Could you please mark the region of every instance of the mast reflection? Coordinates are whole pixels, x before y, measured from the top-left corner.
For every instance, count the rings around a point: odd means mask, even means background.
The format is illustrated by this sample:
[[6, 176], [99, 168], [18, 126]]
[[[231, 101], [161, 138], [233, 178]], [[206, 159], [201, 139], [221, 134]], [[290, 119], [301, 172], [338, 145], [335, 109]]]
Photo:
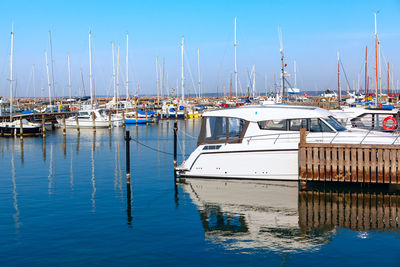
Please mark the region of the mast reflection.
[[16, 177], [15, 165], [14, 156], [14, 144], [13, 142], [11, 149], [11, 174], [13, 190], [13, 206], [15, 210], [15, 214], [14, 212], [13, 217], [15, 228], [16, 234], [19, 234], [19, 230], [22, 223], [20, 221], [20, 211], [19, 209], [17, 196], [18, 196], [17, 192]]

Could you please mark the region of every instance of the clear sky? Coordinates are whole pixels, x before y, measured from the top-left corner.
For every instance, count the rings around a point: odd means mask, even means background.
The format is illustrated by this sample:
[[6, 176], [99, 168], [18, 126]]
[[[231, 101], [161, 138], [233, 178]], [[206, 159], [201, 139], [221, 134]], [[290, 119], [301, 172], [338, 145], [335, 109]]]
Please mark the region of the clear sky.
[[[278, 27], [282, 28], [285, 57], [288, 72], [293, 72], [293, 60], [297, 62], [297, 85], [303, 90], [337, 88], [337, 50], [341, 55], [342, 61], [351, 86], [364, 80], [364, 68], [365, 46], [368, 45], [369, 74], [373, 76], [374, 12], [379, 10], [378, 19], [378, 31], [382, 46], [382, 69], [383, 83], [386, 88], [386, 61], [390, 62], [394, 86], [400, 78], [400, 1], [265, 1], [207, 1], [130, 1], [72, 0], [0, 1], [0, 95], [8, 96], [10, 33], [13, 23], [15, 32], [14, 49], [14, 77], [17, 96], [33, 95], [32, 65], [35, 64], [36, 96], [47, 95], [47, 82], [44, 52], [49, 50], [48, 30], [52, 32], [55, 84], [57, 95], [67, 94], [67, 53], [71, 58], [73, 96], [83, 87], [80, 72], [81, 68], [87, 95], [89, 92], [88, 30], [92, 30], [92, 42], [95, 86], [98, 95], [112, 94], [112, 62], [111, 41], [121, 45], [120, 60], [121, 74], [120, 78], [121, 92], [125, 92], [124, 84], [126, 76], [125, 69], [126, 32], [129, 32], [129, 92], [135, 93], [139, 81], [141, 94], [156, 94], [156, 76], [155, 57], [159, 56], [159, 63], [165, 56], [165, 71], [168, 75], [169, 88], [175, 87], [180, 75], [180, 38], [185, 35], [185, 87], [192, 92], [197, 82], [197, 49], [200, 48], [200, 59], [203, 87], [206, 92], [221, 92], [224, 82], [228, 93], [230, 75], [234, 69], [234, 17], [237, 16], [238, 70], [241, 87], [246, 90], [248, 82], [248, 74], [254, 64], [256, 71], [256, 88], [258, 92], [265, 92], [265, 75], [269, 88], [273, 83], [274, 73], [279, 77], [280, 63]], [[341, 86], [346, 87], [344, 78]]]

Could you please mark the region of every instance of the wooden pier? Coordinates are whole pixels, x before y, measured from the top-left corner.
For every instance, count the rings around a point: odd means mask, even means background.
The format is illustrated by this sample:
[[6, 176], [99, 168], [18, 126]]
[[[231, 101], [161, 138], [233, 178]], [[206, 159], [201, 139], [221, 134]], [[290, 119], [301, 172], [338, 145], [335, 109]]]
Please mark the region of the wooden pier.
[[299, 148], [299, 179], [303, 187], [307, 181], [336, 182], [352, 182], [374, 184], [400, 184], [400, 145], [358, 144], [307, 143], [305, 129], [301, 129]]

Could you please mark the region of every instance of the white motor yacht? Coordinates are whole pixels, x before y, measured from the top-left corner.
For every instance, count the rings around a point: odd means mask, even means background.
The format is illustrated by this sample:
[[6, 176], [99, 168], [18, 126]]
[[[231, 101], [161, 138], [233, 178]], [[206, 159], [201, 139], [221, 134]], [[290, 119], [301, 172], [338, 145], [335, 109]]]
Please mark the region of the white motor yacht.
[[372, 131], [354, 131], [348, 130], [337, 121], [329, 111], [315, 107], [280, 105], [262, 106], [249, 106], [204, 112], [197, 147], [191, 154], [177, 169], [177, 174], [182, 177], [225, 178], [277, 180], [298, 180], [298, 145], [300, 138], [300, 129], [304, 127], [307, 131], [307, 142], [363, 144], [400, 144], [400, 138], [392, 134]]

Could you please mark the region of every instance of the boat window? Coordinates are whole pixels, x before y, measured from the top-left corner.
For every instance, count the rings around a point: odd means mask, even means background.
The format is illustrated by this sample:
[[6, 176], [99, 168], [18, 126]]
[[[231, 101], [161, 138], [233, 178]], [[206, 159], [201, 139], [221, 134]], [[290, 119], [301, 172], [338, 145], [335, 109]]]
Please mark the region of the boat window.
[[244, 122], [243, 120], [236, 118], [228, 118], [229, 140], [230, 139], [237, 139], [239, 138], [243, 128]]
[[265, 130], [277, 130], [286, 131], [287, 129], [287, 120], [268, 120], [266, 121], [262, 121], [258, 122], [260, 129]]
[[87, 112], [80, 112], [79, 115], [82, 116], [87, 116], [90, 114]]
[[374, 118], [373, 114], [364, 114], [362, 115], [357, 117], [351, 120], [352, 124], [352, 127], [356, 127], [366, 129], [372, 129], [374, 124]]
[[300, 131], [301, 128], [303, 128], [307, 129], [307, 119], [291, 119], [289, 123], [289, 130], [292, 131]]
[[337, 131], [345, 131], [346, 129], [341, 123], [337, 121], [334, 117], [330, 116], [326, 118], [323, 118], [325, 121]]
[[332, 132], [333, 130], [326, 124], [320, 119], [316, 119], [312, 118], [314, 119], [310, 119], [310, 132]]
[[226, 118], [224, 117], [208, 117], [206, 123], [206, 130], [205, 139], [208, 140], [221, 140], [226, 139]]

